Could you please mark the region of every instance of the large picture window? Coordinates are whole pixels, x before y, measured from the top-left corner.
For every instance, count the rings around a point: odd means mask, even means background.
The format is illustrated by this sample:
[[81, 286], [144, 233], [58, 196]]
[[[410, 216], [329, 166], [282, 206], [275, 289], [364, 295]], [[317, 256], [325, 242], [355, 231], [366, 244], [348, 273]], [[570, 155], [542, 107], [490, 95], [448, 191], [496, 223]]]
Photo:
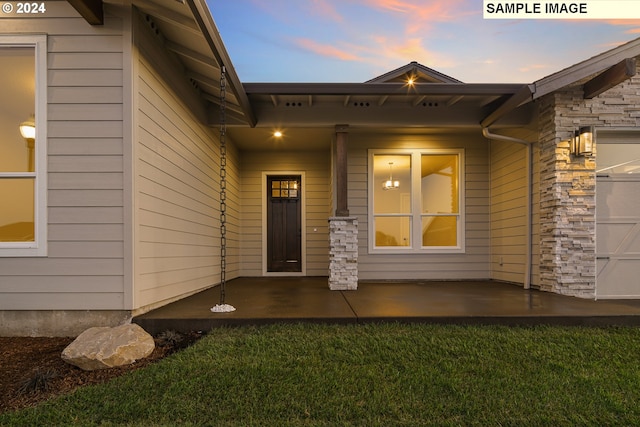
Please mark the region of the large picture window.
[[0, 107], [0, 191], [0, 256], [39, 256], [46, 255], [46, 42], [46, 36], [0, 36], [0, 90], [6, 100]]
[[464, 216], [462, 199], [464, 201], [464, 165], [463, 150], [369, 150], [369, 248], [371, 252], [402, 253], [424, 252], [447, 253], [464, 251]]

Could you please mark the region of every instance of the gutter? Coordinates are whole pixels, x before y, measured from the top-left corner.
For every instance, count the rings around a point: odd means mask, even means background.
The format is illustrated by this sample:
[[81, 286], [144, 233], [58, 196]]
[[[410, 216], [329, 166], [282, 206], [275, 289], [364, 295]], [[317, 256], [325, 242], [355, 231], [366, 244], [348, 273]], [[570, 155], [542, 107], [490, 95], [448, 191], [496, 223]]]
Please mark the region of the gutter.
[[496, 134], [492, 133], [488, 127], [482, 126], [482, 133], [485, 138], [493, 140], [520, 144], [526, 146], [526, 184], [527, 188], [526, 197], [526, 235], [525, 268], [523, 284], [524, 289], [531, 289], [532, 258], [532, 247], [533, 243], [532, 234], [532, 222], [533, 218], [532, 207], [532, 168], [533, 162], [532, 143], [528, 141], [504, 135]]

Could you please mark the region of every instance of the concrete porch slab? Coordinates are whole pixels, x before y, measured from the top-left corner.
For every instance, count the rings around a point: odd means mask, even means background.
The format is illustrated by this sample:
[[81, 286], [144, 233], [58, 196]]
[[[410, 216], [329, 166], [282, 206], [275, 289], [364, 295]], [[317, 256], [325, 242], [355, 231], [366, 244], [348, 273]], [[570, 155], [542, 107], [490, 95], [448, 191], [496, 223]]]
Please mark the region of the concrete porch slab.
[[181, 332], [195, 331], [207, 331], [214, 327], [285, 322], [309, 322], [346, 323], [392, 321], [468, 324], [535, 325], [540, 324], [601, 326], [608, 325], [640, 325], [640, 300], [599, 301], [587, 300], [532, 290], [525, 290], [515, 285], [489, 281], [441, 282], [363, 282], [356, 291], [330, 291], [326, 277], [260, 277], [235, 279], [227, 282], [225, 302], [234, 306], [236, 311], [228, 313], [211, 313], [210, 308], [220, 302], [219, 288], [215, 287], [136, 317], [132, 320], [153, 335], [169, 329]]

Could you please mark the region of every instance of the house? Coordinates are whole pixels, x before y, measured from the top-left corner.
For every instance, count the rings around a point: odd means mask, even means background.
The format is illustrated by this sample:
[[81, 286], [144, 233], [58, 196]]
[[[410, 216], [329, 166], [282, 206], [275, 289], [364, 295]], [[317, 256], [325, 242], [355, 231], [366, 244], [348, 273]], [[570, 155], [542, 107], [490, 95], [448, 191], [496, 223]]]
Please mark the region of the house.
[[582, 298], [638, 298], [640, 294], [640, 181], [639, 176], [640, 79], [636, 74], [640, 38], [530, 84], [466, 84], [415, 62], [364, 83], [241, 83], [204, 0], [70, 0], [35, 3], [30, 14], [4, 10], [0, 40], [0, 71], [2, 86], [0, 192], [4, 201], [0, 210], [0, 335], [74, 335], [93, 325], [112, 325], [218, 284], [223, 279], [268, 275], [327, 276], [330, 289], [356, 289], [358, 281], [394, 279], [495, 280]]

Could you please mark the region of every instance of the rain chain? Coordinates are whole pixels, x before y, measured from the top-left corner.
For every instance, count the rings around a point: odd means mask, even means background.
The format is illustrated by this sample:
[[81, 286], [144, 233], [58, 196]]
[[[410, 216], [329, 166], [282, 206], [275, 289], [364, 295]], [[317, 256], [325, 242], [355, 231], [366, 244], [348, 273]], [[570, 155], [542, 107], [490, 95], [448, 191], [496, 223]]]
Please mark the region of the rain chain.
[[226, 69], [224, 65], [221, 67], [220, 88], [220, 127], [219, 131], [220, 167], [220, 258], [220, 302], [210, 310], [213, 312], [228, 312], [236, 310], [232, 305], [225, 304], [226, 290], [226, 183], [226, 166], [227, 158], [226, 135]]

